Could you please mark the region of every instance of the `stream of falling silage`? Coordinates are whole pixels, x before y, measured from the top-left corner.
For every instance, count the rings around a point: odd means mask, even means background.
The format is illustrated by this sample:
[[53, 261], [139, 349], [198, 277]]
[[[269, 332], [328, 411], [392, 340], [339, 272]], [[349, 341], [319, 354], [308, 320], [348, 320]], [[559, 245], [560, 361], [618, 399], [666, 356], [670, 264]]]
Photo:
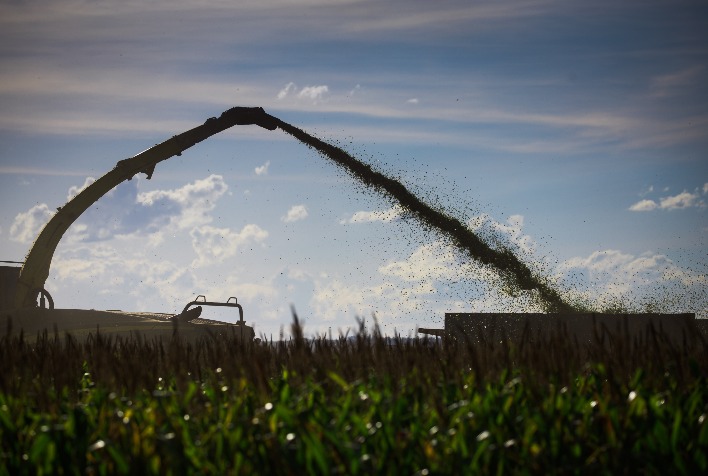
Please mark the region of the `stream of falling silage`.
[[455, 246], [480, 263], [494, 267], [509, 284], [518, 290], [536, 291], [546, 312], [571, 312], [575, 308], [563, 300], [559, 293], [533, 274], [531, 270], [508, 249], [493, 249], [465, 225], [455, 218], [435, 209], [414, 195], [400, 182], [374, 170], [368, 165], [356, 159], [341, 149], [314, 137], [304, 131], [281, 120], [273, 118], [279, 128], [316, 150], [346, 170], [364, 184], [382, 193], [397, 202], [421, 222], [439, 231], [449, 238]]

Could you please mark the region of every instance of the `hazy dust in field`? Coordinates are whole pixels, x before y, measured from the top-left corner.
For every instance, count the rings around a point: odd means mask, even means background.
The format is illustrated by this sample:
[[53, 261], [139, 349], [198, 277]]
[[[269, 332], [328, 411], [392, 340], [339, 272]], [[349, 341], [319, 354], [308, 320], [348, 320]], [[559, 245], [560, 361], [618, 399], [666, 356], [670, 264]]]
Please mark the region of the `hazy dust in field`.
[[276, 118], [277, 127], [290, 134], [307, 145], [315, 149], [351, 174], [365, 185], [374, 189], [391, 198], [425, 226], [440, 232], [451, 240], [452, 244], [480, 263], [494, 267], [500, 274], [513, 293], [520, 291], [535, 291], [540, 305], [548, 312], [569, 312], [575, 310], [574, 306], [566, 302], [559, 293], [533, 273], [528, 266], [518, 259], [514, 253], [506, 248], [494, 249], [458, 219], [436, 209], [415, 196], [399, 181], [386, 176], [358, 160], [339, 148], [318, 139], [300, 129]]

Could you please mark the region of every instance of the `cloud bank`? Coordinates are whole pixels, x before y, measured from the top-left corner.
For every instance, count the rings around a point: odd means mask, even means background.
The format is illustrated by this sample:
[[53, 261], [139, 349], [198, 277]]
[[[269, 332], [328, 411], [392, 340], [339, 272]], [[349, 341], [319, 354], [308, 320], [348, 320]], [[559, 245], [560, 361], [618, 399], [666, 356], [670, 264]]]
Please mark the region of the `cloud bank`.
[[10, 239], [17, 242], [24, 243], [31, 243], [37, 236], [42, 228], [51, 218], [56, 213], [50, 210], [47, 204], [42, 203], [34, 206], [27, 211], [17, 214], [10, 228]]
[[[108, 240], [121, 235], [143, 235], [160, 232], [163, 228], [169, 226], [179, 229], [188, 229], [211, 221], [209, 214], [217, 202], [227, 191], [228, 187], [221, 175], [212, 175], [207, 178], [195, 181], [177, 189], [167, 190], [160, 190], [138, 193], [138, 185], [139, 179], [123, 182], [105, 195], [93, 206], [86, 211], [69, 230], [69, 239], [76, 241], [95, 241]], [[11, 240], [23, 243], [30, 243], [35, 239], [41, 229], [55, 213], [46, 203], [41, 203], [16, 216], [10, 230]], [[81, 186], [71, 186], [66, 197], [70, 200], [95, 180], [89, 176]]]
[[[629, 211], [644, 212], [656, 210], [673, 210], [691, 208], [706, 208], [706, 201], [702, 198], [708, 194], [708, 183], [705, 183], [700, 189], [698, 188], [693, 192], [684, 191], [676, 195], [661, 198], [656, 201], [651, 199], [643, 199], [635, 203], [629, 207]], [[653, 186], [649, 191], [653, 191]]]
[[234, 231], [227, 228], [217, 228], [209, 225], [193, 228], [190, 233], [192, 240], [192, 246], [198, 258], [192, 263], [192, 267], [201, 267], [216, 263], [222, 262], [236, 256], [241, 247], [262, 242], [269, 236], [268, 232], [257, 225], [253, 224], [248, 224], [239, 231]]
[[[468, 260], [453, 247], [442, 241], [435, 241], [420, 246], [404, 259], [390, 260], [378, 269], [377, 276], [361, 286], [348, 285], [338, 276], [327, 276], [323, 279], [315, 279], [315, 289], [311, 303], [316, 315], [325, 320], [347, 313], [362, 316], [375, 314], [381, 321], [404, 328], [417, 323], [404, 320], [406, 315], [440, 316], [447, 312], [540, 312], [529, 293], [509, 297], [502, 290], [502, 284], [496, 272]], [[586, 257], [574, 257], [555, 264], [538, 255], [539, 244], [524, 231], [524, 216], [515, 214], [503, 222], [497, 221], [486, 213], [470, 219], [469, 227], [495, 245], [511, 249], [539, 273], [557, 286], [570, 302], [591, 306], [595, 311], [620, 310], [627, 312], [679, 312], [690, 310], [704, 317], [708, 302], [708, 278], [702, 273], [684, 269], [663, 254], [647, 252], [638, 256], [612, 249], [595, 251]], [[370, 221], [391, 222], [380, 218], [391, 215], [389, 211], [358, 212], [353, 215], [368, 218], [356, 221], [349, 219], [345, 223], [364, 223]]]

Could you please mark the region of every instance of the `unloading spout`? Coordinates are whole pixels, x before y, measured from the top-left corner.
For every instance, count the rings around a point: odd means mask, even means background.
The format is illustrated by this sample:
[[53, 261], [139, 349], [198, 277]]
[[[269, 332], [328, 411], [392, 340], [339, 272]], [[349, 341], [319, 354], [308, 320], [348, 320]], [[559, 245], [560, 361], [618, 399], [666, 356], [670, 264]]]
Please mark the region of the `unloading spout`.
[[[278, 126], [278, 122], [276, 118], [266, 113], [262, 107], [234, 107], [222, 113], [218, 120], [237, 125], [257, 125], [268, 130], [275, 130]], [[215, 120], [217, 118], [211, 118], [209, 121]]]

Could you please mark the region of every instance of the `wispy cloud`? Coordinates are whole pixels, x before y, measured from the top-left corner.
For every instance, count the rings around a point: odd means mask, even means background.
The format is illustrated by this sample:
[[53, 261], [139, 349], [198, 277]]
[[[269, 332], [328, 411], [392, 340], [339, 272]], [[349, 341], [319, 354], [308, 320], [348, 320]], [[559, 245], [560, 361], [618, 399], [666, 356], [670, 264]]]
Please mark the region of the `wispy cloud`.
[[366, 18], [351, 23], [347, 29], [361, 33], [370, 33], [380, 31], [389, 31], [431, 28], [442, 30], [464, 25], [469, 25], [469, 22], [477, 22], [481, 28], [497, 21], [510, 20], [543, 14], [554, 2], [547, 1], [527, 2], [512, 1], [503, 3], [495, 2], [478, 2], [474, 4], [465, 4], [461, 7], [459, 2], [451, 2], [445, 6], [436, 4], [421, 3], [417, 8], [403, 8], [395, 2], [374, 2], [369, 5]]
[[313, 100], [319, 100], [323, 98], [329, 91], [329, 87], [326, 85], [320, 85], [316, 86], [307, 86], [302, 89], [298, 94], [298, 98], [307, 98]]
[[277, 99], [281, 100], [285, 98], [291, 93], [295, 91], [296, 89], [295, 83], [291, 82], [288, 82], [285, 87], [279, 91], [277, 95], [276, 94]]
[[349, 91], [348, 96], [351, 97], [360, 94], [360, 92], [362, 89], [361, 85], [360, 84], [356, 84], [356, 86], [352, 89]]
[[293, 82], [289, 82], [277, 93], [276, 97], [279, 101], [293, 96], [300, 99], [308, 99], [314, 101], [322, 100], [329, 92], [329, 86], [323, 85], [306, 86], [298, 91], [297, 85]]
[[82, 185], [78, 186], [70, 186], [67, 196], [67, 202], [71, 200], [84, 190], [84, 189], [95, 182], [95, 177], [87, 177]]
[[[71, 70], [36, 64], [19, 68], [6, 67], [0, 75], [0, 97], [5, 105], [0, 115], [0, 129], [57, 134], [104, 134], [113, 136], [158, 134], [174, 134], [193, 127], [210, 115], [215, 115], [230, 105], [257, 105], [287, 111], [308, 111], [315, 107], [321, 112], [349, 118], [420, 120], [463, 126], [487, 125], [543, 127], [546, 133], [552, 134], [563, 131], [562, 137], [538, 138], [535, 142], [507, 137], [502, 141], [486, 136], [486, 142], [494, 148], [516, 152], [535, 150], [556, 152], [612, 143], [613, 147], [642, 148], [651, 145], [665, 146], [702, 137], [708, 117], [699, 115], [681, 120], [608, 106], [586, 111], [567, 111], [561, 108], [551, 113], [530, 104], [523, 108], [510, 104], [503, 98], [495, 97], [493, 79], [475, 86], [490, 99], [476, 102], [474, 108], [460, 106], [446, 94], [468, 88], [461, 79], [451, 78], [445, 86], [436, 90], [435, 96], [420, 102], [415, 90], [396, 97], [387, 90], [386, 83], [402, 82], [403, 78], [389, 72], [383, 84], [373, 78], [366, 93], [352, 100], [350, 85], [309, 85], [301, 89], [292, 81], [277, 90], [271, 79], [250, 80], [246, 78], [236, 83], [229, 77], [214, 75], [206, 79], [193, 77], [189, 74], [165, 77], [155, 76], [152, 71], [125, 68], [86, 66]], [[389, 121], [384, 128], [369, 128], [372, 140], [409, 133], [411, 125]], [[462, 141], [460, 134], [445, 133], [447, 128], [435, 128], [436, 142]], [[267, 131], [253, 128], [235, 128], [233, 133], [266, 138]], [[417, 85], [406, 79], [407, 88], [424, 88], [423, 84]], [[361, 126], [347, 119], [346, 128]], [[464, 136], [468, 142], [475, 143], [473, 134]], [[430, 136], [430, 132], [416, 131], [421, 137]], [[67, 105], [60, 108], [51, 107], [58, 102]], [[189, 105], [190, 115], [185, 115], [185, 105]], [[431, 80], [423, 74], [420, 81]], [[280, 137], [270, 133], [269, 139]], [[137, 83], [141, 84], [140, 88], [131, 87]], [[330, 122], [329, 129], [337, 129]]]
[[[416, 31], [443, 33], [468, 31], [470, 22], [475, 22], [475, 29], [495, 28], [506, 21], [517, 27], [519, 20], [542, 21], [549, 11], [561, 16], [575, 13], [579, 7], [554, 0], [497, 2], [448, 2], [432, 5], [425, 2], [346, 0], [331, 8], [327, 0], [219, 2], [176, 1], [122, 2], [118, 5], [67, 0], [0, 6], [0, 38], [7, 47], [0, 76], [0, 97], [4, 106], [0, 116], [0, 129], [61, 133], [144, 133], [152, 131], [175, 133], [194, 125], [195, 115], [183, 121], [185, 107], [212, 112], [225, 105], [256, 105], [303, 111], [317, 102], [324, 111], [371, 117], [453, 121], [463, 124], [488, 123], [588, 128], [602, 142], [621, 135], [622, 142], [660, 140], [665, 143], [683, 134], [702, 135], [702, 127], [667, 129], [667, 123], [618, 108], [600, 108], [585, 114], [547, 113], [532, 107], [515, 110], [500, 97], [493, 97], [487, 105], [476, 102], [474, 112], [441, 106], [450, 103], [444, 91], [467, 91], [481, 79], [452, 76], [441, 85], [439, 75], [362, 69], [357, 75], [372, 82], [367, 85], [367, 102], [352, 101], [352, 70], [328, 71], [327, 82], [318, 81], [299, 89], [294, 81], [284, 82], [278, 68], [245, 73], [242, 64], [251, 64], [265, 52], [259, 48], [282, 44], [298, 31], [310, 45], [345, 34], [353, 49], [377, 33], [388, 39], [406, 33], [406, 41], [426, 42]], [[658, 91], [676, 90], [706, 73], [698, 65], [656, 76], [651, 86]], [[204, 56], [205, 42], [208, 37], [209, 51], [219, 58], [219, 70], [210, 69]], [[493, 76], [476, 94], [485, 95], [509, 83], [508, 77], [501, 86]], [[426, 91], [425, 107], [405, 107], [407, 100], [419, 99], [421, 91]], [[223, 74], [223, 63], [236, 65], [237, 73]], [[177, 23], [189, 25], [189, 35], [172, 26]], [[434, 81], [438, 97], [427, 96]], [[391, 84], [395, 84], [401, 96], [391, 96]]]
[[68, 170], [61, 168], [52, 169], [45, 167], [29, 167], [13, 165], [4, 166], [0, 165], [0, 175], [24, 175], [47, 176], [56, 176], [63, 177], [61, 176], [76, 177], [86, 177], [87, 173], [88, 172], [75, 170]]
[[705, 70], [703, 64], [686, 68], [678, 71], [654, 77], [651, 82], [650, 88], [654, 97], [668, 97], [694, 90], [693, 88], [706, 81], [702, 77]]
[[255, 174], [259, 176], [268, 174], [269, 168], [271, 162], [267, 160], [264, 164], [255, 168]]
[[649, 185], [646, 189], [640, 192], [638, 196], [643, 197], [653, 192], [654, 190], [654, 189], [653, 185]]

